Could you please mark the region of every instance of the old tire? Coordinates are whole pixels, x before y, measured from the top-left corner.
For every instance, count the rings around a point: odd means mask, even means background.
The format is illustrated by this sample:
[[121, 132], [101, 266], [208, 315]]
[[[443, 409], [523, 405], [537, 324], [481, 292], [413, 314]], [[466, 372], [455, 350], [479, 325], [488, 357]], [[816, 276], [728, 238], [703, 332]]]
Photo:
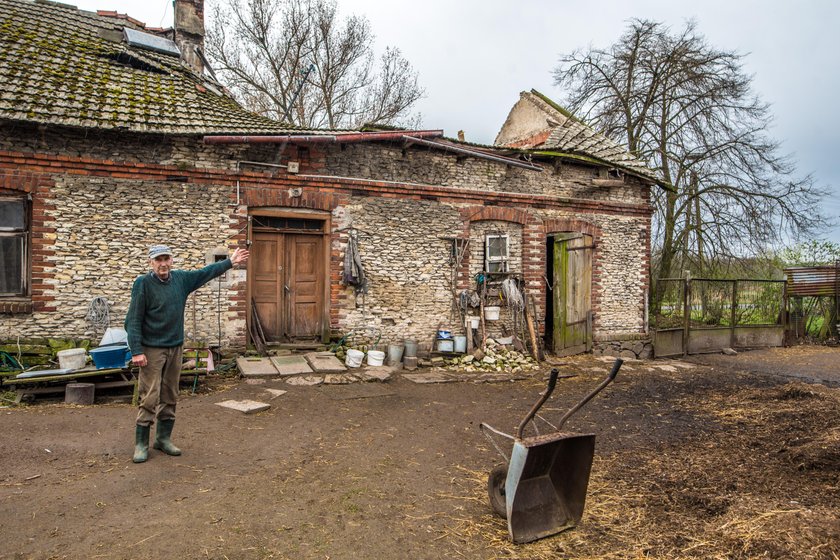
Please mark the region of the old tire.
[[489, 498], [492, 508], [497, 515], [503, 518], [507, 517], [506, 508], [506, 497], [505, 486], [508, 469], [507, 465], [498, 465], [491, 470], [488, 479], [488, 484], [487, 486]]

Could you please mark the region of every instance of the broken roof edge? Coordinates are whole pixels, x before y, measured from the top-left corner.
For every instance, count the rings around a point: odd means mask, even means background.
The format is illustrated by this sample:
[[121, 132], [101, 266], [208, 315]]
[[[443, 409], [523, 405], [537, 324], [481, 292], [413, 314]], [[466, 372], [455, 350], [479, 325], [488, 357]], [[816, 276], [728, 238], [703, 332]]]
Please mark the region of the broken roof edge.
[[440, 139], [481, 150], [493, 152], [504, 152], [535, 156], [564, 158], [583, 162], [604, 167], [620, 169], [628, 174], [655, 184], [672, 192], [676, 192], [675, 188], [669, 183], [653, 176], [642, 173], [635, 169], [623, 165], [586, 154], [581, 154], [551, 150], [527, 148], [520, 148], [505, 146], [489, 145], [470, 142], [448, 137], [444, 137]]
[[626, 173], [654, 184], [671, 192], [677, 192], [676, 188], [668, 182], [650, 175], [643, 174], [636, 170], [611, 161], [605, 160], [589, 155], [585, 155], [568, 152], [561, 152], [549, 150], [527, 150], [527, 152], [536, 156], [555, 157], [566, 159], [571, 159], [605, 167], [620, 169]]

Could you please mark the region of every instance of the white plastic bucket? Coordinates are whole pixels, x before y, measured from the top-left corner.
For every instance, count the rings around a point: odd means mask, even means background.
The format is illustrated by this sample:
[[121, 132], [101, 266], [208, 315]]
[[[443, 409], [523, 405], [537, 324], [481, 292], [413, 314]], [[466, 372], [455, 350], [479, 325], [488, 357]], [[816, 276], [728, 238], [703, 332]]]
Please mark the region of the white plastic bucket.
[[384, 361], [385, 356], [385, 352], [374, 350], [369, 350], [367, 354], [367, 364], [370, 366], [382, 366]]
[[494, 321], [499, 319], [500, 313], [500, 307], [496, 306], [490, 306], [484, 308], [484, 314], [485, 320]]
[[469, 328], [477, 329], [480, 325], [480, 317], [474, 316], [465, 316], [465, 326]]
[[467, 337], [462, 335], [455, 335], [454, 338], [454, 351], [457, 352], [462, 353], [466, 352], [467, 341]]
[[346, 353], [345, 363], [347, 367], [352, 368], [356, 368], [361, 366], [365, 353], [354, 349], [348, 349]]
[[86, 350], [83, 348], [76, 348], [72, 349], [62, 350], [57, 353], [59, 364], [61, 369], [80, 369], [84, 367], [86, 362]]
[[443, 352], [452, 352], [454, 349], [454, 341], [451, 339], [438, 339], [438, 351]]

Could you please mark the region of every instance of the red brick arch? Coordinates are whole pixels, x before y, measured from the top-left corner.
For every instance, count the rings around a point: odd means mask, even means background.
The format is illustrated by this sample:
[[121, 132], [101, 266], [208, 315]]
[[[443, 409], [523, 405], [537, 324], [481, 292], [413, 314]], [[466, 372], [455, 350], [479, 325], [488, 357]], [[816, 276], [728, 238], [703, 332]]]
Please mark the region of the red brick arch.
[[479, 207], [474, 206], [472, 207], [464, 208], [460, 210], [462, 218], [465, 222], [486, 221], [500, 221], [511, 222], [525, 225], [530, 221], [530, 216], [526, 210], [509, 207], [505, 207], [491, 206], [487, 207], [483, 206]]

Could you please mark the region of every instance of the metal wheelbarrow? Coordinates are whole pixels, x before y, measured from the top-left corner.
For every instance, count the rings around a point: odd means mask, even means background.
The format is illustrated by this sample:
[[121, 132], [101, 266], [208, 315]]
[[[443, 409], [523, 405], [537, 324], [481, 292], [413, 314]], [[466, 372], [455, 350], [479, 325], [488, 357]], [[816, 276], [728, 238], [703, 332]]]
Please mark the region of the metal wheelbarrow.
[[[480, 429], [509, 464], [496, 466], [491, 472], [488, 479], [488, 493], [492, 507], [497, 514], [507, 519], [511, 540], [518, 544], [534, 541], [576, 526], [582, 517], [594, 452], [595, 434], [562, 433], [561, 428], [571, 416], [615, 379], [624, 360], [616, 359], [607, 378], [565, 414], [556, 426], [536, 414], [554, 391], [559, 371], [552, 368], [547, 388], [519, 425], [515, 436], [504, 433], [485, 423], [480, 424]], [[552, 427], [554, 432], [541, 435], [534, 421], [535, 436], [523, 437], [524, 428], [537, 417]], [[490, 433], [513, 440], [513, 448], [509, 458], [496, 443]]]

